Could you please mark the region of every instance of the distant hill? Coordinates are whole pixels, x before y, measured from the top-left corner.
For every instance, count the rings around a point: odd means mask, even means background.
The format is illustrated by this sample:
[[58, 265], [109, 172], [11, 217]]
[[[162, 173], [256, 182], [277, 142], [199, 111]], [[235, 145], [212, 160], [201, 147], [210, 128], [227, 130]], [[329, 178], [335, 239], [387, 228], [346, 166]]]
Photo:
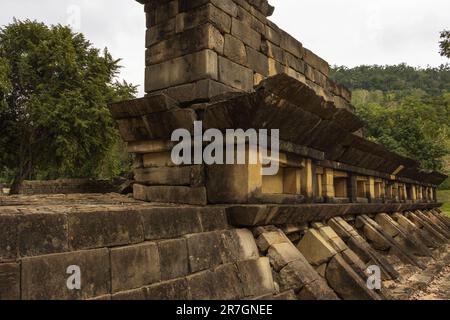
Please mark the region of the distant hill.
[[386, 92], [420, 89], [433, 96], [441, 95], [444, 90], [450, 92], [450, 64], [435, 68], [430, 67], [426, 68], [417, 68], [409, 66], [405, 64], [390, 66], [366, 65], [350, 68], [342, 66], [336, 66], [332, 68], [332, 78], [352, 90], [357, 89], [364, 89], [370, 91], [379, 90]]
[[[355, 106], [358, 114], [366, 123], [365, 134], [367, 138], [382, 144], [391, 150], [420, 161], [423, 168], [450, 173], [450, 65], [446, 65], [436, 68], [416, 68], [403, 64], [392, 66], [361, 66], [350, 68], [342, 66], [334, 66], [331, 73], [333, 79], [339, 83], [344, 85], [353, 91], [352, 102]], [[450, 178], [442, 187], [450, 190]]]

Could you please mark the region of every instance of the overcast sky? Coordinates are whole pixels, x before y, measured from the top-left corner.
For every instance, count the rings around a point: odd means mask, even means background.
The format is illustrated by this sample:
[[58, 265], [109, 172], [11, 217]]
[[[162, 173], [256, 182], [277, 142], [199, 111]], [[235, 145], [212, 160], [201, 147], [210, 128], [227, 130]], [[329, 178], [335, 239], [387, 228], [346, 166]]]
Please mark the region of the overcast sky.
[[[269, 0], [275, 7], [275, 13], [270, 19], [325, 59], [331, 64], [354, 66], [362, 64], [394, 64], [405, 62], [414, 66], [436, 66], [449, 61], [438, 55], [439, 30], [450, 29], [450, 0]], [[120, 77], [135, 84], [142, 85], [144, 77], [144, 54], [145, 18], [142, 5], [133, 0], [1, 0], [0, 25], [9, 24], [14, 17], [21, 19], [34, 19], [51, 24], [72, 24], [78, 31], [83, 32], [92, 43], [99, 48], [108, 47], [115, 58], [122, 58], [123, 69]]]

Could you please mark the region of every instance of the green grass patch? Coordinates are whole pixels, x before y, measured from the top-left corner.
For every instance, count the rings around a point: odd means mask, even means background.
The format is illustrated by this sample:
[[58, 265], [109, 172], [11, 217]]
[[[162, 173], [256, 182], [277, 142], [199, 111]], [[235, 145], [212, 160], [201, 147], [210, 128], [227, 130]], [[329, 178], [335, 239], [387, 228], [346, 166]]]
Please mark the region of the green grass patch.
[[450, 217], [450, 190], [438, 190], [438, 201], [444, 203], [443, 207], [440, 209], [445, 213]]

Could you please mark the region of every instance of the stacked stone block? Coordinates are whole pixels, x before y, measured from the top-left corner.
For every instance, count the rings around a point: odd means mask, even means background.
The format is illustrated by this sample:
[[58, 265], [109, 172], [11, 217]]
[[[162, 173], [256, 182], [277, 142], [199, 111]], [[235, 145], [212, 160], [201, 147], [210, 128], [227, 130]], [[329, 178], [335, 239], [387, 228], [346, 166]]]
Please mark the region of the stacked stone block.
[[267, 1], [227, 0], [205, 0], [201, 1], [171, 0], [164, 1], [152, 0], [143, 1], [147, 18], [146, 55], [146, 74], [145, 89], [146, 93], [164, 92], [181, 102], [200, 100], [207, 100], [215, 95], [230, 91], [250, 91], [265, 78], [281, 73], [285, 73], [309, 85], [328, 101], [334, 102], [339, 108], [354, 109], [350, 104], [351, 94], [348, 90], [329, 79], [329, 66], [327, 62], [306, 48], [297, 40], [282, 30], [266, 17], [273, 12]]
[[[229, 226], [223, 208], [196, 208], [155, 207], [135, 202], [130, 206], [111, 205], [81, 206], [74, 210], [68, 206], [28, 207], [0, 207], [0, 299], [199, 299], [233, 299], [254, 298], [274, 293], [275, 289], [268, 259], [260, 257], [252, 232], [245, 229], [235, 229]], [[65, 271], [71, 264], [81, 268], [81, 290], [69, 290], [65, 284], [69, 275]]]

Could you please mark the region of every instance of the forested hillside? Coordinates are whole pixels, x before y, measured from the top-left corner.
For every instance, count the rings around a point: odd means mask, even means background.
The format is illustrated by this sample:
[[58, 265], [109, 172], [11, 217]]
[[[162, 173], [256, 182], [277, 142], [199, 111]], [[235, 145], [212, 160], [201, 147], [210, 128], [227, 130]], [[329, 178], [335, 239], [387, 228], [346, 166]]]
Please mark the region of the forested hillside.
[[[432, 170], [439, 170], [450, 174], [450, 66], [446, 65], [438, 68], [415, 68], [403, 64], [394, 66], [359, 66], [354, 68], [338, 67], [333, 68], [333, 79], [353, 90], [353, 101], [358, 113], [367, 123], [366, 135], [371, 139], [384, 145], [394, 151], [419, 160], [424, 168]], [[445, 187], [450, 188], [450, 184], [448, 180]]]

